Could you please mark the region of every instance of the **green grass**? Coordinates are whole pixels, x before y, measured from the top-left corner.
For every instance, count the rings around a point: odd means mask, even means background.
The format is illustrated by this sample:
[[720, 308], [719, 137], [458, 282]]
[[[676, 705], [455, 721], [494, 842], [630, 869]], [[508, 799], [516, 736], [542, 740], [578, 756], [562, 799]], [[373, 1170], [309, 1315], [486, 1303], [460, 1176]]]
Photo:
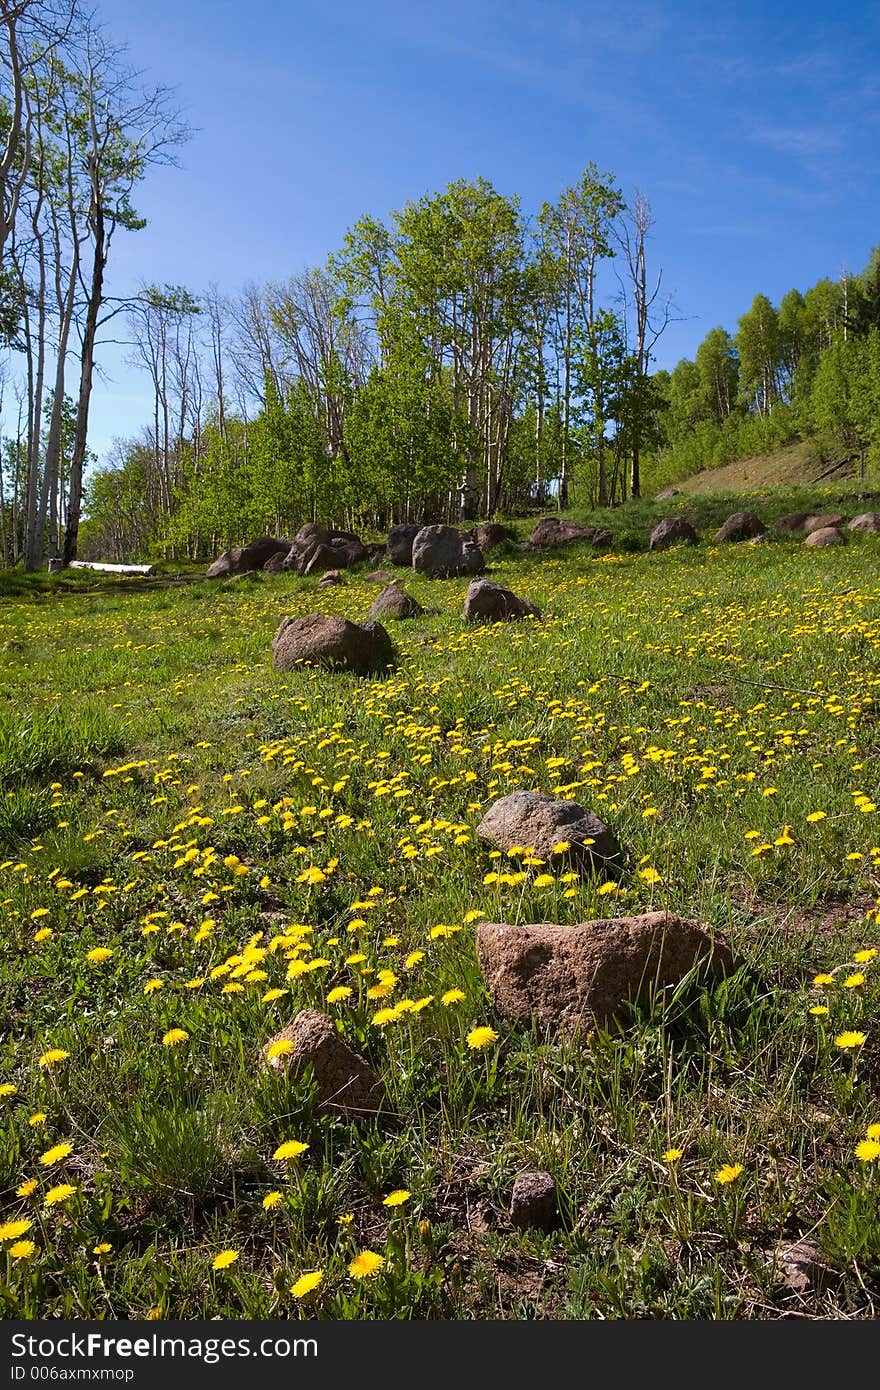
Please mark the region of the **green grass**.
[[[401, 578], [431, 612], [416, 622], [390, 624], [401, 660], [387, 679], [272, 670], [270, 642], [282, 616], [321, 609], [362, 620], [377, 590], [356, 575], [328, 593], [295, 575], [242, 584], [9, 581], [0, 621], [0, 970], [4, 998], [0, 1106], [0, 1220], [31, 1222], [32, 1254], [0, 1256], [4, 1316], [224, 1318], [753, 1318], [876, 1316], [880, 1289], [879, 1161], [858, 1161], [853, 1150], [880, 1116], [880, 957], [858, 964], [854, 954], [879, 947], [880, 837], [877, 830], [880, 544], [870, 536], [833, 551], [806, 551], [799, 541], [598, 556], [583, 548], [543, 557], [504, 552], [491, 574], [547, 609], [545, 621], [468, 630], [459, 617], [466, 582]], [[474, 921], [580, 921], [661, 907], [703, 920], [731, 942], [737, 968], [723, 981], [698, 978], [634, 1005], [622, 1028], [577, 1045], [511, 1026], [493, 1010], [475, 959]], [[583, 876], [534, 887], [537, 870], [494, 858], [473, 832], [492, 800], [518, 787], [552, 791], [590, 805], [616, 832], [628, 855], [619, 883]], [[258, 1065], [266, 1041], [303, 1006], [323, 1007], [382, 1075], [389, 1102], [381, 1118], [355, 1124], [320, 1114], [308, 1080], [294, 1086]], [[513, 1231], [506, 1212], [516, 1173], [546, 1167], [557, 1179], [562, 1223], [554, 1234]], [[773, 1270], [776, 1247], [806, 1234], [818, 1244], [825, 1278], [809, 1295], [788, 1293]], [[640, 536], [659, 509], [650, 503], [611, 514], [618, 535]], [[379, 1273], [357, 1281], [347, 1266], [364, 1249], [384, 1257]], [[293, 1137], [310, 1146], [294, 1164], [272, 1161], [277, 1145]], [[303, 1272], [322, 1269], [324, 1281], [304, 1300], [289, 1292]], [[728, 499], [697, 499], [704, 528], [729, 510]], [[499, 1036], [485, 1052], [468, 1048], [466, 1033], [486, 1024]], [[752, 500], [761, 514], [797, 509], [788, 494]], [[833, 1040], [845, 1029], [865, 1032], [865, 1045], [844, 1051]], [[368, 997], [382, 968], [396, 976], [387, 998]], [[377, 1025], [377, 1011], [432, 998]], [[72, 1151], [46, 1166], [39, 1156], [61, 1142]], [[743, 1165], [733, 1183], [714, 1180], [724, 1164]], [[211, 1268], [221, 1249], [239, 1253], [227, 1270]], [[382, 1204], [395, 1188], [412, 1194], [401, 1207]], [[48, 1206], [46, 1192], [63, 1183], [74, 1190]], [[327, 963], [289, 976], [295, 958]], [[172, 1027], [189, 1034], [177, 1047], [161, 1043]], [[70, 1056], [40, 1067], [50, 1048]]]

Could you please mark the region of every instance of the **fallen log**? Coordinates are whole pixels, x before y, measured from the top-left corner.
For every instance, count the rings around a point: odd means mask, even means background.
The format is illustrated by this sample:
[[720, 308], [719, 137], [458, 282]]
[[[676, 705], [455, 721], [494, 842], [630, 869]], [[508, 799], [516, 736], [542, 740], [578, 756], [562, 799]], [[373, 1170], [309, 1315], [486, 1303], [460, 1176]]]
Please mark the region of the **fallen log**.
[[[89, 562], [77, 560], [70, 561], [69, 568], [77, 568], [122, 574], [141, 575], [149, 576], [155, 573], [154, 565], [148, 564], [137, 564], [131, 565], [100, 562]], [[53, 568], [53, 562], [50, 560], [50, 572], [59, 572]]]

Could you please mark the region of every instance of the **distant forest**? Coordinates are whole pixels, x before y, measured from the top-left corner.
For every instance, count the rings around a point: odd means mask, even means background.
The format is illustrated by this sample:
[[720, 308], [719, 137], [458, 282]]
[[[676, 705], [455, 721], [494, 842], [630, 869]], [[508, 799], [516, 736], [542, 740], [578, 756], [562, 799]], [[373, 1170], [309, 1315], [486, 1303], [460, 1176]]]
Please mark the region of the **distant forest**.
[[[128, 300], [111, 294], [112, 246], [118, 233], [144, 228], [133, 201], [137, 186], [154, 164], [171, 162], [188, 133], [165, 88], [146, 89], [95, 20], [64, 0], [0, 4], [0, 334], [6, 349], [0, 384], [0, 552], [4, 564], [36, 569], [49, 557], [201, 556], [261, 534], [290, 535], [307, 519], [375, 532], [406, 519], [465, 521], [537, 505], [611, 506], [715, 463], [813, 432], [867, 465], [880, 454], [880, 250], [862, 273], [787, 294], [778, 307], [759, 294], [732, 334], [718, 327], [673, 372], [653, 371], [658, 341], [675, 312], [652, 256], [652, 212], [644, 194], [626, 199], [612, 175], [590, 163], [574, 185], [531, 215], [485, 180], [460, 180], [381, 219], [365, 215], [323, 264], [228, 297], [219, 290], [144, 283]], [[107, 337], [121, 339], [153, 383], [152, 415], [101, 464], [88, 453], [88, 419], [94, 373]]]

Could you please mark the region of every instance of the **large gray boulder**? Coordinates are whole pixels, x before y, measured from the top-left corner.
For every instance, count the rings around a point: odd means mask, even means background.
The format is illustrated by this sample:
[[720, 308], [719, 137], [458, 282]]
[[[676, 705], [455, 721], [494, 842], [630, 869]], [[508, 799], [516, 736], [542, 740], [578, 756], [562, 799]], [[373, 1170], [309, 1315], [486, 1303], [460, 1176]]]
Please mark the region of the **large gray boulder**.
[[341, 617], [313, 613], [301, 618], [284, 618], [273, 639], [273, 661], [276, 670], [287, 671], [302, 663], [352, 671], [362, 674], [387, 668], [393, 664], [395, 655], [390, 636], [381, 624], [373, 621], [357, 624]]
[[399, 567], [412, 567], [413, 542], [422, 528], [420, 524], [410, 523], [400, 523], [389, 530], [386, 544], [387, 556], [392, 564]]
[[465, 537], [454, 527], [442, 525], [430, 525], [422, 528], [415, 537], [412, 548], [412, 568], [434, 578], [454, 577], [482, 573], [484, 566], [483, 554], [475, 542]]
[[696, 544], [698, 540], [697, 534], [692, 525], [685, 518], [678, 516], [670, 516], [662, 519], [653, 529], [650, 536], [649, 549], [653, 551], [660, 551], [682, 544]]
[[263, 1066], [287, 1075], [293, 1082], [310, 1075], [315, 1084], [319, 1108], [324, 1112], [354, 1118], [363, 1115], [373, 1115], [382, 1108], [384, 1100], [383, 1084], [374, 1069], [347, 1044], [337, 1031], [333, 1019], [319, 1010], [307, 1009], [298, 1013], [290, 1025], [275, 1035], [262, 1049], [261, 1060]]
[[652, 989], [678, 984], [696, 963], [705, 961], [721, 972], [731, 965], [731, 954], [724, 942], [714, 941], [710, 929], [698, 921], [679, 918], [661, 911], [637, 916], [586, 922], [578, 925], [480, 923], [477, 928], [477, 957], [488, 989], [500, 1014], [519, 1025], [536, 1024], [542, 1032], [576, 1037], [597, 1026], [606, 1028], [615, 1020], [620, 1021], [627, 1002]]
[[408, 619], [422, 615], [426, 610], [394, 580], [377, 597], [369, 609], [368, 617], [376, 619], [383, 618]]
[[542, 858], [550, 857], [556, 845], [566, 842], [570, 847], [565, 853], [568, 858], [586, 867], [612, 869], [620, 867], [621, 847], [611, 830], [591, 811], [576, 802], [558, 799], [542, 793], [518, 791], [499, 799], [490, 808], [477, 826], [477, 837], [505, 851], [517, 846], [530, 847]]
[[715, 538], [716, 543], [734, 543], [753, 539], [763, 533], [766, 529], [763, 522], [753, 513], [749, 511], [740, 511], [729, 516], [716, 533]]
[[509, 589], [490, 580], [477, 579], [469, 585], [464, 602], [463, 617], [468, 622], [499, 622], [530, 617], [541, 618], [541, 610], [530, 602], [516, 595]]

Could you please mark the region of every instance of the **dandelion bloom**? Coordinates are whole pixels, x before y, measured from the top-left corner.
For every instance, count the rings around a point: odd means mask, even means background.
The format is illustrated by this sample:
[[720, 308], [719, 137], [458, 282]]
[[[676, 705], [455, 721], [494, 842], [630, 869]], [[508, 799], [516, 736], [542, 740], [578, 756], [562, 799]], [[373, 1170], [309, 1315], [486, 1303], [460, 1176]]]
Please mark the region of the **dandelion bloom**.
[[18, 1087], [12, 1083], [3, 1083], [0, 1087], [0, 1098], [10, 1096], [17, 1093]]
[[490, 1027], [486, 1026], [482, 1026], [474, 1029], [468, 1033], [466, 1040], [468, 1047], [472, 1049], [484, 1049], [488, 1047], [496, 1041], [498, 1036], [496, 1032]]
[[214, 1259], [212, 1265], [212, 1270], [222, 1270], [227, 1268], [237, 1261], [239, 1257], [239, 1252], [232, 1249], [225, 1249], [218, 1253]]
[[295, 1159], [303, 1153], [309, 1148], [309, 1144], [294, 1140], [289, 1140], [281, 1144], [276, 1150], [273, 1155], [273, 1159], [280, 1160]]
[[76, 1192], [77, 1189], [71, 1184], [61, 1184], [51, 1188], [46, 1194], [44, 1198], [44, 1202], [46, 1206], [53, 1206], [65, 1200]]
[[677, 1148], [670, 1148], [664, 1152], [663, 1157], [664, 1160], [669, 1163], [676, 1163], [683, 1155], [683, 1151]]
[[827, 818], [827, 813], [821, 810], [817, 810], [807, 815], [806, 819], [807, 823], [816, 823]]
[[99, 947], [91, 950], [86, 954], [86, 960], [95, 964], [99, 964], [104, 962], [113, 956], [113, 950], [108, 948]]
[[855, 962], [862, 964], [871, 962], [877, 956], [878, 952], [877, 948], [868, 948], [857, 951], [854, 955]]
[[94, 1246], [92, 1254], [99, 1256], [109, 1253], [112, 1249], [111, 1243], [104, 1242]]
[[854, 1152], [856, 1157], [863, 1162], [875, 1161], [880, 1155], [880, 1142], [874, 1139], [866, 1138], [856, 1145]]
[[68, 1059], [70, 1055], [68, 1051], [56, 1048], [48, 1050], [39, 1058], [38, 1065], [42, 1068], [48, 1068]]
[[35, 1112], [29, 1116], [28, 1121], [29, 1125], [36, 1128], [46, 1122], [47, 1116], [47, 1112]]
[[814, 1005], [809, 1010], [809, 1014], [816, 1016], [823, 1016], [827, 1015], [829, 1011], [827, 1006], [823, 1005]]
[[411, 1196], [410, 1191], [399, 1189], [391, 1192], [383, 1201], [384, 1207], [396, 1207], [401, 1205], [408, 1201]]
[[268, 1193], [262, 1200], [262, 1206], [264, 1210], [270, 1210], [279, 1204], [283, 1199], [282, 1193], [276, 1190]]
[[714, 1178], [716, 1182], [722, 1185], [732, 1183], [741, 1175], [744, 1170], [743, 1165], [739, 1164], [725, 1164], [715, 1173]]
[[177, 1027], [169, 1030], [162, 1036], [162, 1044], [167, 1047], [172, 1047], [185, 1042], [189, 1040], [189, 1033], [184, 1029]]
[[352, 994], [352, 989], [347, 986], [337, 986], [329, 991], [326, 997], [326, 1002], [330, 1004], [339, 1002], [348, 997]]
[[836, 1036], [834, 1040], [836, 1046], [844, 1050], [852, 1049], [863, 1045], [866, 1041], [867, 1035], [860, 1031], [848, 1030]]
[[15, 1239], [25, 1234], [32, 1226], [32, 1221], [26, 1218], [10, 1221], [0, 1225], [0, 1241], [6, 1240]]
[[863, 972], [855, 972], [847, 976], [843, 981], [844, 988], [855, 988], [860, 986], [865, 983], [866, 978]]
[[874, 1140], [880, 1140], [880, 1123], [873, 1123], [866, 1128], [866, 1138]]
[[323, 1270], [316, 1270], [303, 1274], [293, 1285], [290, 1291], [293, 1296], [297, 1298], [303, 1298], [317, 1288], [323, 1278]]
[[13, 1259], [21, 1259], [26, 1258], [33, 1254], [36, 1248], [35, 1243], [30, 1240], [20, 1240], [11, 1245], [8, 1249], [8, 1255]]
[[812, 982], [815, 987], [820, 987], [832, 984], [834, 983], [834, 978], [831, 974], [823, 972], [815, 976]]
[[158, 978], [154, 978], [147, 981], [143, 988], [143, 992], [146, 996], [164, 987], [164, 981]]
[[384, 1257], [372, 1251], [366, 1250], [358, 1254], [348, 1266], [349, 1273], [356, 1279], [361, 1279], [372, 1276], [385, 1264]]
[[52, 1147], [46, 1151], [40, 1156], [39, 1161], [43, 1166], [49, 1166], [66, 1158], [72, 1151], [73, 1145], [68, 1142], [62, 1142]]
[[266, 1050], [265, 1055], [269, 1061], [283, 1057], [290, 1054], [295, 1051], [295, 1045], [290, 1039], [280, 1039], [270, 1044]]
[[449, 1006], [459, 1002], [463, 1002], [466, 998], [465, 993], [459, 989], [454, 988], [445, 992], [441, 997], [441, 1003], [445, 1006]]
[[17, 1195], [26, 1198], [32, 1196], [38, 1186], [38, 1181], [34, 1178], [30, 1178], [22, 1182], [17, 1189]]

